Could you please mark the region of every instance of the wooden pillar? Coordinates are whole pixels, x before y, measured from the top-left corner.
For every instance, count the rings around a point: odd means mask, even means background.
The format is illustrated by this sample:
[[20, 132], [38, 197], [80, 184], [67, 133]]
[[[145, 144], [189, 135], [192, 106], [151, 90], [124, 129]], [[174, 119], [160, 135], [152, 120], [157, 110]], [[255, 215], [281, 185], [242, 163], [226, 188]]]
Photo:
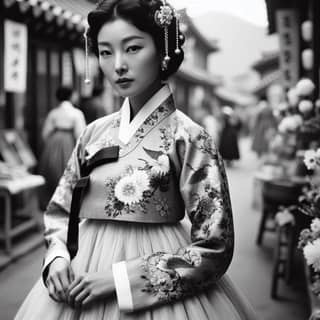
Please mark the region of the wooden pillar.
[[313, 28], [312, 47], [314, 60], [313, 62], [312, 79], [314, 83], [316, 88], [314, 94], [314, 99], [316, 100], [319, 96], [319, 70], [320, 56], [319, 58], [320, 52], [320, 38], [319, 40], [320, 34], [320, 1], [318, 0], [311, 0], [311, 17], [313, 24]]

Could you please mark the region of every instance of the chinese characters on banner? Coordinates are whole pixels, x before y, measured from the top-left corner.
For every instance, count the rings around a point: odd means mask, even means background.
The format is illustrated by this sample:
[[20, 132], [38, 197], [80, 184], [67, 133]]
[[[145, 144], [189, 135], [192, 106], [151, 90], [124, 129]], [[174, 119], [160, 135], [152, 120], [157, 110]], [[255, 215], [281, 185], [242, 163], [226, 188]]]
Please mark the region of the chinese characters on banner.
[[15, 22], [8, 20], [4, 20], [4, 69], [5, 73], [4, 78], [4, 90], [12, 92], [25, 92], [26, 88], [27, 66], [27, 29], [26, 25]]
[[279, 58], [280, 66], [283, 76], [283, 82], [286, 89], [294, 86], [297, 82], [299, 78], [299, 33], [298, 14], [295, 9], [279, 9], [276, 13], [276, 17], [277, 29], [279, 37], [280, 45], [280, 54]]
[[62, 55], [62, 85], [67, 86], [72, 86], [73, 82], [73, 70], [71, 53], [67, 51], [64, 51]]

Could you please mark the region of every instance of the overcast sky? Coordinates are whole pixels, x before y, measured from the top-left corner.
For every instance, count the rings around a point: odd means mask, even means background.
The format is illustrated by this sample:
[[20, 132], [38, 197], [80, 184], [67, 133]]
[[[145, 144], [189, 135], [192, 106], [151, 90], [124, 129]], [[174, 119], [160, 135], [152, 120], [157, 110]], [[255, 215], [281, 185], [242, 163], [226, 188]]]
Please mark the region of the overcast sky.
[[187, 11], [190, 16], [198, 16], [202, 14], [206, 13], [210, 11], [216, 11], [228, 13], [232, 14], [257, 25], [263, 26], [267, 25], [266, 9], [265, 4], [265, 0], [169, 0], [168, 2], [172, 4], [177, 9], [183, 8], [187, 8]]

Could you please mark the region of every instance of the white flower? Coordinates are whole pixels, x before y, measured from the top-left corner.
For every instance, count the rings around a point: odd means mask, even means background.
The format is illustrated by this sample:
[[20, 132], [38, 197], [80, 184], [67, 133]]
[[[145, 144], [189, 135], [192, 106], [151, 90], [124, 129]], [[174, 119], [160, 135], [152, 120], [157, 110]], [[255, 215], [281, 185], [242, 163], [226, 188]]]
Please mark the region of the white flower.
[[140, 189], [143, 192], [149, 189], [149, 185], [150, 183], [149, 178], [146, 172], [141, 170], [135, 170], [132, 175], [132, 177], [134, 180], [135, 178], [136, 184]]
[[299, 96], [297, 92], [296, 88], [292, 88], [288, 91], [287, 95], [289, 103], [292, 106], [296, 106], [298, 104], [299, 100]]
[[153, 166], [151, 170], [151, 173], [155, 175], [164, 175], [168, 173], [170, 169], [170, 163], [169, 158], [167, 155], [163, 154], [164, 155], [160, 155], [157, 160]]
[[282, 119], [278, 126], [278, 130], [282, 133], [296, 131], [303, 122], [303, 120], [301, 116], [296, 114], [297, 115], [293, 115], [285, 117]]
[[308, 265], [312, 265], [315, 271], [319, 271], [320, 269], [320, 239], [316, 239], [315, 241], [311, 242], [310, 242], [304, 247], [303, 252]]
[[118, 200], [126, 204], [130, 205], [134, 203], [136, 203], [142, 200], [142, 196], [143, 192], [141, 188], [138, 184], [136, 178], [132, 175], [128, 176], [126, 176], [120, 179], [116, 185], [115, 188], [115, 195]]
[[304, 96], [311, 95], [315, 88], [315, 86], [313, 82], [310, 79], [304, 78], [305, 79], [301, 79], [296, 85], [296, 89], [299, 96]]
[[304, 156], [304, 160], [303, 160], [306, 166], [309, 170], [311, 170], [315, 169], [317, 164], [316, 161], [316, 154], [317, 154], [315, 150], [306, 150]]
[[304, 100], [300, 101], [300, 102], [298, 106], [299, 111], [302, 113], [306, 113], [310, 112], [313, 108], [313, 105], [311, 101], [309, 100]]
[[311, 231], [316, 233], [319, 232], [320, 232], [320, 219], [318, 218], [314, 218], [316, 219], [313, 219], [311, 224], [310, 227]]

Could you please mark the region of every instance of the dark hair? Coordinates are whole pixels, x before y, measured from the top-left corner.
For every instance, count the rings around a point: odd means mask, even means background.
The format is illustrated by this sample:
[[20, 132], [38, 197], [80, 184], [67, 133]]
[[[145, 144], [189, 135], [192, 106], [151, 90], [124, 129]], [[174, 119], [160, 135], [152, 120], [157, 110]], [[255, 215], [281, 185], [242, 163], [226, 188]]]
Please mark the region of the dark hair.
[[104, 91], [105, 90], [104, 86], [100, 85], [95, 85], [92, 90], [92, 97], [96, 97], [101, 95]]
[[61, 86], [57, 88], [56, 93], [56, 97], [59, 102], [65, 101], [66, 100], [70, 100], [72, 96], [73, 92], [73, 89], [71, 87], [65, 86]]
[[[118, 18], [122, 18], [132, 24], [138, 29], [151, 35], [160, 54], [161, 59], [163, 59], [165, 55], [164, 29], [157, 25], [154, 17], [156, 11], [160, 9], [162, 2], [161, 0], [101, 0], [98, 4], [95, 10], [91, 11], [88, 15], [89, 28], [87, 33], [91, 49], [96, 56], [99, 56], [97, 40], [98, 33], [103, 25]], [[183, 34], [179, 31], [179, 35], [178, 37], [180, 53], [178, 54], [175, 53], [176, 45], [176, 21], [174, 17], [168, 29], [168, 48], [170, 59], [167, 70], [161, 70], [160, 76], [163, 81], [167, 79], [178, 70], [184, 58], [184, 53], [181, 47], [185, 41]]]

